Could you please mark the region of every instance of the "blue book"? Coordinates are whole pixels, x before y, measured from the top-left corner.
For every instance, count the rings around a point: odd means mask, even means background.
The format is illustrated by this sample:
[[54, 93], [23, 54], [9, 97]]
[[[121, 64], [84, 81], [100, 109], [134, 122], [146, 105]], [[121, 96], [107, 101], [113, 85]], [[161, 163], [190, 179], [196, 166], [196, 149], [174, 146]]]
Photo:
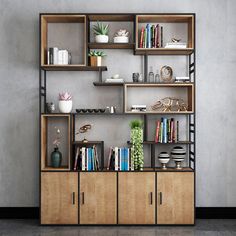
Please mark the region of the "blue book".
[[91, 160], [91, 148], [88, 148], [88, 158], [87, 156], [88, 160], [88, 171], [91, 171], [92, 169], [91, 163], [92, 165]]
[[95, 170], [94, 163], [94, 150], [95, 149], [91, 148], [91, 170]]
[[168, 139], [167, 141], [167, 118], [164, 118], [163, 121], [164, 125], [163, 123], [164, 130], [163, 134], [164, 132], [164, 143], [167, 143]]
[[128, 171], [129, 169], [128, 161], [129, 159], [128, 152], [128, 148], [125, 148], [124, 151], [125, 161], [124, 159], [125, 165], [125, 170]]
[[151, 48], [151, 27], [149, 23], [146, 25], [147, 31], [147, 48]]

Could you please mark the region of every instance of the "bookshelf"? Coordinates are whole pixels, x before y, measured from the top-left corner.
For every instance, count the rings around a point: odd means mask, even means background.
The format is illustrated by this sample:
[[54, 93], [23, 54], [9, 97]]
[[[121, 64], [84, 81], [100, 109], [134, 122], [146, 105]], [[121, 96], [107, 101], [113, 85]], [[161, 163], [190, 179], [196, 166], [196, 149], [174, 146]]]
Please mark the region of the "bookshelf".
[[[39, 103], [40, 161], [40, 225], [158, 225], [195, 225], [195, 159], [196, 155], [195, 98], [195, 14], [173, 14], [121, 13], [117, 14], [107, 13], [100, 14], [55, 13], [41, 13], [40, 19]], [[144, 147], [149, 149], [150, 164], [141, 171], [121, 171], [107, 170], [105, 155], [105, 141], [102, 134], [97, 140], [93, 140], [86, 143], [76, 140], [75, 129], [77, 119], [86, 118], [87, 116], [91, 119], [110, 117], [124, 119], [132, 117], [138, 117], [144, 121]], [[74, 113], [64, 114], [58, 113], [48, 114], [46, 110], [47, 94], [50, 90], [47, 86], [47, 73], [65, 71], [85, 71], [97, 73], [98, 80], [93, 82], [90, 86], [111, 88], [121, 90], [123, 104], [120, 112], [114, 113]], [[113, 50], [123, 50], [143, 59], [144, 83], [125, 82], [121, 83], [109, 83], [103, 82], [103, 72], [109, 70], [108, 66], [94, 67], [89, 65], [88, 54], [93, 49], [109, 49], [112, 54]], [[160, 55], [170, 56], [175, 55], [186, 57], [188, 75], [191, 81], [187, 83], [148, 83], [147, 79], [149, 60], [149, 56], [155, 57]], [[182, 49], [174, 48], [139, 48], [140, 28], [148, 23], [161, 25], [168, 30], [167, 34], [170, 38], [172, 30], [187, 42], [187, 48]], [[161, 117], [171, 117], [186, 118], [186, 138], [180, 141], [171, 143], [157, 143], [149, 138], [150, 124]], [[98, 21], [107, 22], [112, 25], [126, 24], [130, 27], [131, 39], [129, 43], [101, 43], [95, 43], [91, 35], [92, 25]], [[161, 98], [160, 94], [179, 96], [185, 100], [188, 106], [187, 111], [153, 111], [149, 109], [145, 112], [132, 112], [130, 109], [133, 94], [144, 94], [136, 99], [137, 103], [146, 103], [149, 107]], [[157, 165], [157, 153], [164, 148], [171, 148], [178, 145], [186, 147], [187, 155], [185, 166], [181, 169], [177, 169], [171, 166], [164, 170]], [[95, 144], [98, 149], [100, 165], [99, 170], [91, 171], [74, 170], [74, 160], [77, 147], [93, 147]], [[63, 124], [62, 129], [65, 144], [63, 154], [64, 159], [61, 168], [52, 168], [50, 161], [50, 146], [53, 129], [59, 122]], [[54, 46], [54, 44], [71, 50], [72, 56], [72, 64], [64, 65], [47, 65], [47, 49]], [[71, 27], [72, 33], [70, 40], [76, 41], [70, 49], [65, 39], [68, 32], [67, 27]], [[53, 39], [52, 35], [58, 32], [63, 36]], [[156, 96], [150, 97], [143, 95], [151, 93]], [[128, 147], [131, 143], [124, 139]], [[166, 39], [164, 34], [164, 44]]]

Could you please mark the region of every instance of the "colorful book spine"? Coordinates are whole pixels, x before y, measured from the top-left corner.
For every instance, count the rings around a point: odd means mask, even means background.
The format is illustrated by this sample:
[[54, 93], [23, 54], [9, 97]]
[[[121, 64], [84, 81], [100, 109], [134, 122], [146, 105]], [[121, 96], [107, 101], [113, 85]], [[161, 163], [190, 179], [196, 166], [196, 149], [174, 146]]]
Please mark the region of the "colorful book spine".
[[163, 46], [163, 27], [161, 25], [161, 33], [160, 37], [161, 45], [161, 49]]
[[144, 35], [144, 31], [145, 31], [144, 27], [142, 27], [140, 35], [140, 43], [139, 47], [142, 48], [143, 48]]
[[78, 162], [80, 150], [79, 147], [78, 147], [76, 151], [76, 154], [74, 164], [74, 170], [77, 170]]
[[156, 129], [155, 142], [158, 143], [159, 139], [159, 135], [160, 125], [160, 121], [158, 120], [157, 122]]
[[158, 48], [159, 48], [159, 24], [157, 24], [155, 28], [155, 47]]
[[151, 29], [150, 24], [147, 24], [147, 48], [151, 48]]
[[119, 152], [118, 147], [115, 147], [115, 170], [118, 171], [119, 169]]
[[152, 25], [151, 30], [151, 42], [152, 48], [155, 48], [155, 25]]
[[85, 155], [86, 157], [85, 153], [86, 153], [85, 147], [82, 147], [82, 171], [85, 171], [86, 169], [86, 162]]
[[177, 121], [176, 124], [176, 142], [180, 141], [179, 140], [179, 121]]
[[164, 118], [163, 121], [163, 130], [164, 128], [163, 133], [163, 142], [166, 143], [167, 143], [167, 118]]

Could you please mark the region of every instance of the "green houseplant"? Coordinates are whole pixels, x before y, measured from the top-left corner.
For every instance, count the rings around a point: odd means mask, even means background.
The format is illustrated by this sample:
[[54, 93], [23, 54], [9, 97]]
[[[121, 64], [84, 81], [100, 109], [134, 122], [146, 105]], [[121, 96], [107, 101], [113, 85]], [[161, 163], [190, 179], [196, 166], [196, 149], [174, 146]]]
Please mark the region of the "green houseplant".
[[90, 58], [90, 65], [93, 66], [102, 66], [102, 57], [106, 56], [106, 54], [102, 51], [90, 51], [88, 55]]
[[131, 134], [131, 144], [132, 142], [131, 151], [131, 160], [134, 166], [134, 170], [143, 170], [144, 162], [143, 142], [143, 121], [141, 120], [133, 120], [130, 122]]
[[108, 43], [109, 38], [108, 36], [109, 28], [109, 24], [105, 25], [102, 23], [98, 21], [97, 20], [97, 24], [93, 26], [93, 31], [95, 35], [95, 42], [98, 43]]

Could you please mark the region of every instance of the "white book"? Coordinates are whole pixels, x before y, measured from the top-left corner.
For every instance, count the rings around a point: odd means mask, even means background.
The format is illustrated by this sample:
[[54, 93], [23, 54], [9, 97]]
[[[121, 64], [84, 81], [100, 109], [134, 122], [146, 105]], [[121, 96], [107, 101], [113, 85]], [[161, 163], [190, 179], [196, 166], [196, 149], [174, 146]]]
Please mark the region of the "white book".
[[47, 51], [47, 63], [49, 66], [50, 62], [50, 57], [49, 48]]
[[84, 147], [82, 147], [82, 169], [84, 172], [85, 168], [85, 152], [86, 148]]
[[57, 47], [53, 47], [53, 63], [54, 65], [58, 64], [58, 53], [59, 49]]
[[119, 151], [118, 147], [115, 147], [115, 170], [118, 171], [119, 169]]
[[61, 65], [63, 64], [63, 50], [59, 50], [58, 53], [58, 64]]
[[67, 50], [63, 50], [62, 56], [63, 54], [63, 60], [62, 60], [64, 65], [67, 65], [69, 61], [69, 54]]
[[88, 170], [89, 162], [88, 164], [89, 161], [89, 157], [88, 159], [89, 156], [88, 151], [89, 153], [89, 149], [87, 147], [86, 150], [86, 170]]

